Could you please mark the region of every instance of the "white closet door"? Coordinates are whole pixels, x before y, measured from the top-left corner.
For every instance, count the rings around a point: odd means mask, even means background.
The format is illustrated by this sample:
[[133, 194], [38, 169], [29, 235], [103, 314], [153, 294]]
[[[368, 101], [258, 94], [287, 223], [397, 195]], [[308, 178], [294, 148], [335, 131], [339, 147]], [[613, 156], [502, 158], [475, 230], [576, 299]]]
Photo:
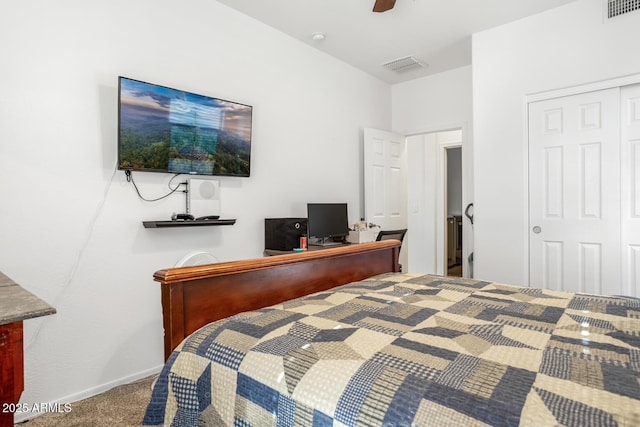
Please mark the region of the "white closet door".
[[622, 202], [622, 294], [636, 297], [640, 296], [640, 85], [623, 87], [621, 95], [621, 146]]
[[620, 268], [620, 128], [619, 123], [620, 89], [616, 88], [531, 103], [529, 109], [530, 282], [532, 287], [600, 294], [621, 294]]

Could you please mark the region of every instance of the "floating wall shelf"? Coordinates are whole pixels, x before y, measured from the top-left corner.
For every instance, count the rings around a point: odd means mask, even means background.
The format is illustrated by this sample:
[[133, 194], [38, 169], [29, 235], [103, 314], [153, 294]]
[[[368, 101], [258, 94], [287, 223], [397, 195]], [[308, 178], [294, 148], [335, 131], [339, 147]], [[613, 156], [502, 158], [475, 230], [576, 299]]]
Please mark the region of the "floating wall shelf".
[[155, 221], [143, 221], [144, 228], [158, 228], [181, 227], [208, 226], [235, 225], [236, 219], [219, 219], [215, 220], [177, 220]]

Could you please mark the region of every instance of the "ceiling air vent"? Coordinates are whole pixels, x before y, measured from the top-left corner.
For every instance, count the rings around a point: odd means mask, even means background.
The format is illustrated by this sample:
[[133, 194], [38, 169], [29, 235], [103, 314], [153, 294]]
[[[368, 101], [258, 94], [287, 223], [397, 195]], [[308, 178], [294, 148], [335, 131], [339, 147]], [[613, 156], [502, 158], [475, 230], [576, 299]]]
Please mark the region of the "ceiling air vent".
[[640, 9], [640, 0], [607, 0], [607, 14], [608, 18], [612, 18], [621, 15]]
[[399, 73], [408, 71], [424, 67], [424, 66], [419, 60], [412, 56], [408, 56], [406, 57], [397, 59], [390, 61], [382, 65], [387, 69]]

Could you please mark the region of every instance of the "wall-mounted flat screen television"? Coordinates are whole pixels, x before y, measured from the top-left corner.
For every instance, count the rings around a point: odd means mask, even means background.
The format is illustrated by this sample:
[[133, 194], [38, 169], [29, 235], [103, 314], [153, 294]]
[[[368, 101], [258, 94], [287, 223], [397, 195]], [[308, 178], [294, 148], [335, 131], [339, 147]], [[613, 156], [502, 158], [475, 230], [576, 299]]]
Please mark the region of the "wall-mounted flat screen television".
[[160, 172], [183, 174], [248, 177], [250, 173], [252, 126], [252, 110], [251, 106], [135, 80], [119, 76], [118, 151], [118, 169], [123, 170]]

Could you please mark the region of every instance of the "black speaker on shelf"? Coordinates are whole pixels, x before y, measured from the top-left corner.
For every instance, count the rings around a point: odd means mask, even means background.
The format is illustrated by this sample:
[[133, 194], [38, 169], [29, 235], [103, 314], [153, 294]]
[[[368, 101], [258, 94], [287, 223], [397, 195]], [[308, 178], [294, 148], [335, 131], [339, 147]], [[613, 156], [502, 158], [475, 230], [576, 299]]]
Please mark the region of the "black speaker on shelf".
[[265, 249], [289, 251], [300, 246], [300, 236], [307, 236], [307, 218], [265, 218]]

